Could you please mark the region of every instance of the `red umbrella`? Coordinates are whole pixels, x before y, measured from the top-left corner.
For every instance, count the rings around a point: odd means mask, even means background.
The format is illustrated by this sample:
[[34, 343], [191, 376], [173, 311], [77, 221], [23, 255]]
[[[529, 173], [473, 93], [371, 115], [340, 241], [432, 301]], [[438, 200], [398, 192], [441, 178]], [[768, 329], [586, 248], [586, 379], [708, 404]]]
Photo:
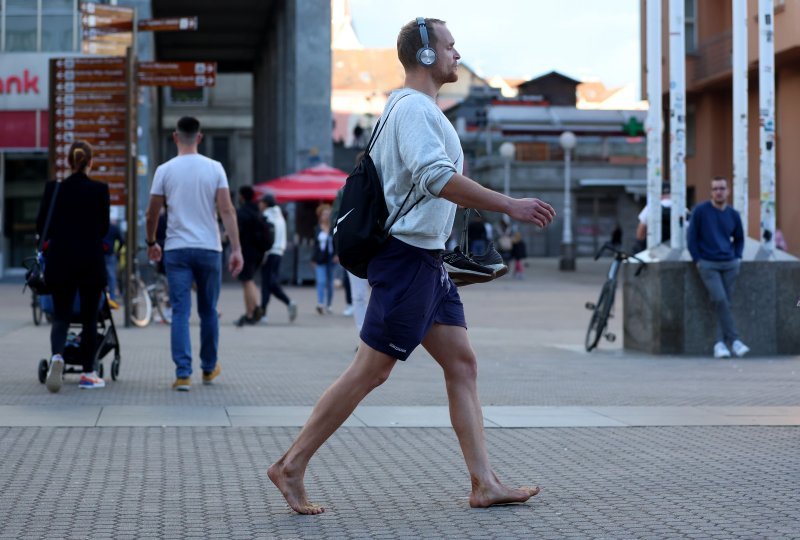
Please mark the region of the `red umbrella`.
[[271, 192], [279, 203], [295, 201], [307, 201], [326, 200], [331, 201], [335, 198], [338, 191], [345, 183], [348, 174], [340, 170], [323, 163], [321, 163], [292, 174], [257, 184], [253, 186], [259, 197], [267, 192]]

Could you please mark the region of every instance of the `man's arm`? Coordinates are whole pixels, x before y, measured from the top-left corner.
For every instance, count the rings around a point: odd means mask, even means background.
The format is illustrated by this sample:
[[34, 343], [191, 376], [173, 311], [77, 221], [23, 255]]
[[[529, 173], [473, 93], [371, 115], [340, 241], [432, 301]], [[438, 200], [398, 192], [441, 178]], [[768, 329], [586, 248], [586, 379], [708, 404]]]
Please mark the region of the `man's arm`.
[[217, 208], [231, 246], [231, 251], [228, 266], [230, 272], [235, 277], [239, 274], [243, 266], [243, 260], [238, 229], [236, 212], [232, 204], [230, 194], [227, 188], [219, 188], [216, 193], [216, 200]]
[[441, 197], [464, 207], [490, 211], [502, 212], [519, 221], [533, 223], [541, 228], [545, 227], [550, 224], [555, 216], [555, 211], [552, 206], [536, 198], [515, 199], [486, 188], [466, 176], [457, 173], [452, 176], [439, 193]]
[[[145, 239], [148, 244], [156, 242], [156, 234], [158, 223], [160, 213], [164, 205], [165, 199], [163, 195], [151, 195], [146, 212], [146, 220]], [[160, 261], [162, 254], [161, 247], [156, 243], [153, 245], [148, 245], [148, 258], [153, 261]]]

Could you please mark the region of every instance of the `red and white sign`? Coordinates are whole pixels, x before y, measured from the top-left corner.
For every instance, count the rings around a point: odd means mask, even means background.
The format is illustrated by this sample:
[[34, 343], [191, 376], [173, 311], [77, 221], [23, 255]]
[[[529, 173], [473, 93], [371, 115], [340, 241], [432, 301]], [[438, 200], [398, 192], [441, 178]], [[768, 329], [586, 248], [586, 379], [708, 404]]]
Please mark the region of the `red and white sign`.
[[57, 55], [62, 57], [64, 53], [2, 53], [0, 57], [0, 111], [44, 110], [48, 109], [49, 73], [49, 59]]

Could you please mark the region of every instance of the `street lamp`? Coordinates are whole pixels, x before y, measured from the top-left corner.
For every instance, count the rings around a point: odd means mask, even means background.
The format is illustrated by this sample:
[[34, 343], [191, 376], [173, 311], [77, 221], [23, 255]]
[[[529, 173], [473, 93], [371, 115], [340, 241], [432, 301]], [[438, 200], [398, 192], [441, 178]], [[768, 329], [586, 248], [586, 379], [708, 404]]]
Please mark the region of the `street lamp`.
[[506, 141], [500, 145], [499, 152], [504, 161], [504, 189], [503, 193], [508, 197], [510, 194], [510, 164], [515, 155], [515, 146], [513, 143]]
[[562, 249], [561, 257], [559, 267], [561, 271], [575, 271], [575, 256], [571, 225], [572, 218], [571, 201], [571, 180], [570, 176], [571, 152], [576, 146], [576, 137], [574, 133], [570, 131], [566, 131], [561, 134], [559, 141], [564, 151], [564, 209], [563, 226]]

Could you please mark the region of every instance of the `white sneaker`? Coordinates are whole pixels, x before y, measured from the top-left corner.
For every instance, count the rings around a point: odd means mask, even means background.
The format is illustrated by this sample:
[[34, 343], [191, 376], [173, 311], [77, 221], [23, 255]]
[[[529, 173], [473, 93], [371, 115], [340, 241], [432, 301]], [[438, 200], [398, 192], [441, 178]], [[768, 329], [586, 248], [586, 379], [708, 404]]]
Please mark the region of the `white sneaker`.
[[46, 387], [50, 392], [55, 393], [59, 391], [62, 384], [64, 364], [63, 358], [59, 353], [52, 356], [46, 378]]
[[731, 354], [725, 343], [721, 342], [717, 342], [714, 347], [714, 358], [730, 358]]
[[735, 340], [732, 344], [733, 353], [738, 357], [742, 357], [746, 355], [751, 349], [743, 343], [743, 342], [739, 340]]
[[354, 308], [353, 308], [352, 304], [348, 304], [344, 310], [343, 309], [342, 315], [347, 316], [352, 316], [354, 312]]

